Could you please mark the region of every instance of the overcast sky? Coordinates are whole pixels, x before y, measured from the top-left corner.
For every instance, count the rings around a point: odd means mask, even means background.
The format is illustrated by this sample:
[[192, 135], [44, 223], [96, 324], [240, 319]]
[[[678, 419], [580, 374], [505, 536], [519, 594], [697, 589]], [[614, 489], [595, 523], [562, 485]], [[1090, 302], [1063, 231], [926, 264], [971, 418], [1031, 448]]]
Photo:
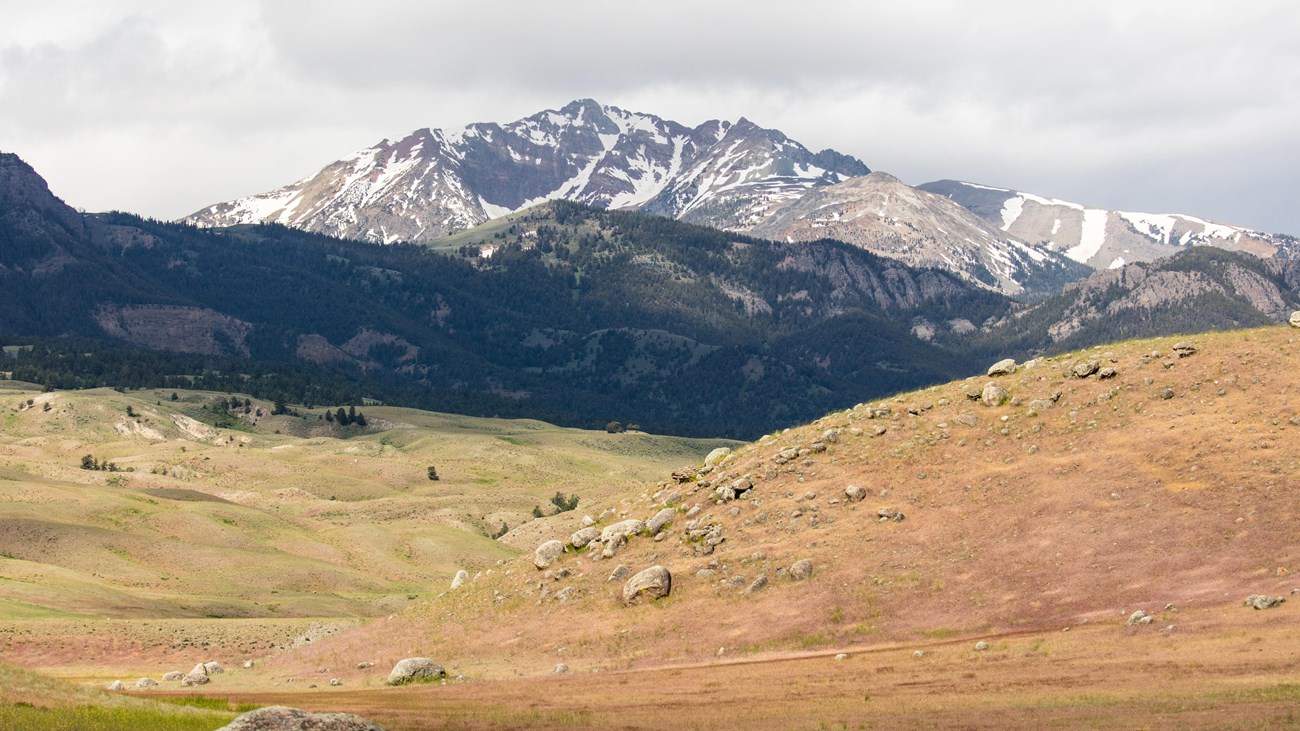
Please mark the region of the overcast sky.
[[1276, 232], [1300, 234], [1300, 2], [1021, 1], [873, 2], [868, 0], [692, 2], [542, 1], [236, 0], [203, 3], [168, 0], [4, 0], [0, 34], [0, 150], [18, 153], [46, 177], [56, 195], [85, 210], [123, 209], [165, 219], [294, 181], [358, 149], [426, 127], [456, 128], [475, 121], [506, 122], [583, 97], [688, 124], [743, 117], [782, 131], [812, 149], [834, 148], [913, 184], [950, 177], [1126, 210], [1188, 213]]

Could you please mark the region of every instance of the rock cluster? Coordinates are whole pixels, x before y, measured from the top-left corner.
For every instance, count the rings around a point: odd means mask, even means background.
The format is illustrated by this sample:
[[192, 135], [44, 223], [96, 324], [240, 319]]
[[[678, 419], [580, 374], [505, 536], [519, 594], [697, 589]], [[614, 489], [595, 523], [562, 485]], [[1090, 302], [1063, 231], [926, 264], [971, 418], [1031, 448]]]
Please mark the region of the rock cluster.
[[1244, 600], [1244, 606], [1250, 606], [1257, 610], [1270, 609], [1278, 606], [1286, 601], [1285, 597], [1281, 596], [1251, 595]]

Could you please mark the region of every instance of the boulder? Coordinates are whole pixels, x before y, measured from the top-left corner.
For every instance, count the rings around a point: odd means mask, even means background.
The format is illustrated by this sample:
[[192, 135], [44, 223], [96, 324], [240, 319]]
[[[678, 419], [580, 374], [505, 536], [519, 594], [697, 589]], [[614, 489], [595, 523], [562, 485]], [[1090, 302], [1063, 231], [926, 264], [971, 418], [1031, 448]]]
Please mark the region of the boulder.
[[121, 691], [125, 690], [125, 684], [120, 680], [115, 680], [107, 685], [106, 689], [110, 691]]
[[988, 369], [987, 374], [990, 377], [1014, 374], [1018, 368], [1015, 359], [1008, 358], [997, 362]]
[[614, 535], [610, 540], [598, 543], [594, 542], [591, 544], [593, 547], [598, 545], [602, 547], [600, 555], [602, 559], [607, 559], [612, 558], [627, 544], [627, 537], [623, 534], [619, 533]]
[[759, 575], [745, 590], [744, 594], [753, 594], [758, 592], [765, 588], [768, 583], [768, 579], [766, 575]]
[[666, 527], [670, 524], [676, 515], [676, 510], [671, 508], [664, 508], [651, 517], [646, 523], [646, 530], [652, 535], [657, 535]]
[[151, 688], [160, 685], [157, 681], [147, 677], [138, 679], [135, 684], [135, 688]]
[[704, 464], [710, 467], [715, 466], [720, 463], [732, 454], [732, 449], [725, 447], [720, 447], [713, 450], [705, 457]]
[[1126, 622], [1126, 626], [1133, 626], [1143, 624], [1149, 624], [1153, 622], [1153, 618], [1144, 611], [1142, 610], [1135, 610], [1129, 617]]
[[463, 569], [457, 571], [450, 585], [450, 589], [454, 591], [454, 590], [458, 589], [469, 579], [469, 575], [467, 571]]
[[446, 676], [445, 668], [429, 658], [423, 657], [414, 657], [401, 660], [393, 667], [386, 681], [388, 685], [395, 686], [415, 682], [423, 682], [441, 679]]
[[601, 530], [591, 526], [587, 526], [575, 532], [571, 535], [569, 540], [571, 545], [576, 549], [583, 548], [601, 536]]
[[981, 401], [988, 407], [999, 406], [1007, 400], [1008, 394], [1006, 389], [994, 383], [989, 382], [982, 390], [980, 396]]
[[330, 678], [329, 685], [333, 687], [337, 687], [342, 686], [343, 683], [341, 678], [334, 677], [336, 678]]
[[653, 601], [670, 595], [672, 581], [670, 571], [662, 565], [656, 565], [643, 570], [634, 575], [626, 583], [623, 589], [623, 598], [625, 603], [634, 604], [644, 601]]
[[808, 559], [802, 559], [793, 563], [788, 570], [789, 576], [795, 580], [806, 580], [812, 576], [814, 568], [812, 562]]
[[208, 675], [220, 674], [224, 672], [224, 667], [219, 662], [211, 661], [204, 663], [204, 667]]
[[211, 681], [208, 674], [192, 672], [181, 677], [181, 684], [188, 687], [191, 686], [202, 685]]
[[1096, 361], [1086, 361], [1075, 364], [1071, 370], [1073, 376], [1081, 379], [1086, 378], [1098, 372], [1100, 368], [1100, 363]]
[[558, 560], [564, 551], [564, 546], [559, 540], [549, 540], [539, 545], [535, 551], [534, 564], [538, 569], [546, 569]]
[[637, 519], [628, 519], [607, 526], [600, 532], [600, 542], [607, 543], [614, 540], [618, 537], [627, 538], [642, 533], [646, 528], [646, 523]]
[[179, 681], [183, 679], [184, 673], [177, 671], [171, 671], [166, 673], [162, 677], [162, 681]]
[[1252, 607], [1257, 610], [1270, 609], [1280, 605], [1286, 601], [1285, 597], [1281, 596], [1272, 597], [1265, 595], [1251, 595], [1244, 600], [1243, 605]]
[[1197, 348], [1194, 344], [1185, 341], [1181, 341], [1172, 346], [1171, 350], [1180, 358], [1184, 358], [1193, 355], [1197, 352]]
[[863, 487], [856, 485], [850, 485], [845, 488], [844, 493], [847, 499], [850, 501], [856, 502], [865, 499], [867, 492]]
[[553, 670], [554, 674], [567, 674], [570, 670], [569, 666], [564, 663], [558, 663]]
[[609, 582], [613, 582], [620, 581], [628, 577], [631, 572], [630, 567], [624, 564], [619, 564], [610, 574], [607, 580]]
[[382, 727], [364, 718], [352, 714], [342, 713], [313, 713], [293, 708], [281, 706], [271, 706], [248, 712], [237, 717], [230, 723], [216, 731], [385, 731]]
[[987, 651], [990, 646], [986, 641], [981, 640], [976, 643], [974, 647], [975, 651]]
[[1296, 328], [1300, 328], [1300, 311], [1295, 311], [1290, 314], [1289, 321], [1290, 326]]

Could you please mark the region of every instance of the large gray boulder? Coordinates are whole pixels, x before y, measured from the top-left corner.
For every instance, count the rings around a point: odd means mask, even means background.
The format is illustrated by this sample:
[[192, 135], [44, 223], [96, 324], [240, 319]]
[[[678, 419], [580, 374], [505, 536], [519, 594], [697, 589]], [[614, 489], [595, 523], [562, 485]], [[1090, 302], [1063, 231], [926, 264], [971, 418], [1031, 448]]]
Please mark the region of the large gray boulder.
[[218, 662], [214, 661], [210, 661], [203, 664], [207, 675], [214, 675], [224, 673], [224, 667]]
[[190, 686], [207, 684], [210, 680], [205, 663], [199, 663], [187, 674], [180, 679], [183, 686]]
[[988, 369], [987, 374], [990, 377], [1014, 374], [1018, 368], [1015, 359], [1008, 358], [997, 362]]
[[538, 569], [546, 569], [558, 560], [564, 551], [564, 546], [559, 540], [550, 540], [539, 545], [535, 551], [534, 564]]
[[576, 549], [583, 548], [601, 536], [601, 529], [589, 526], [581, 529], [573, 533], [570, 537], [569, 543]]
[[616, 540], [619, 536], [625, 539], [641, 533], [646, 529], [646, 523], [637, 519], [628, 519], [607, 526], [601, 531], [600, 540], [604, 543]]
[[293, 708], [281, 706], [271, 706], [248, 712], [237, 717], [230, 723], [216, 731], [385, 731], [382, 727], [364, 718], [346, 713], [312, 713]]
[[710, 467], [715, 466], [732, 454], [732, 449], [725, 447], [720, 447], [713, 450], [705, 457], [704, 464]]
[[1006, 389], [994, 383], [990, 382], [982, 390], [980, 396], [983, 403], [987, 406], [998, 406], [1007, 400], [1008, 394]]
[[1290, 314], [1289, 321], [1290, 326], [1296, 328], [1300, 328], [1300, 311], [1295, 311]]
[[671, 508], [666, 508], [659, 511], [646, 522], [646, 529], [652, 536], [656, 535], [664, 529], [673, 520], [676, 515], [676, 510]]
[[436, 680], [445, 677], [446, 673], [444, 667], [427, 657], [414, 657], [401, 660], [392, 669], [387, 679], [387, 684], [395, 686], [415, 682], [420, 682]]
[[656, 565], [643, 570], [632, 577], [625, 585], [623, 591], [623, 598], [625, 603], [632, 604], [660, 599], [670, 594], [672, 581], [670, 571], [662, 565]]

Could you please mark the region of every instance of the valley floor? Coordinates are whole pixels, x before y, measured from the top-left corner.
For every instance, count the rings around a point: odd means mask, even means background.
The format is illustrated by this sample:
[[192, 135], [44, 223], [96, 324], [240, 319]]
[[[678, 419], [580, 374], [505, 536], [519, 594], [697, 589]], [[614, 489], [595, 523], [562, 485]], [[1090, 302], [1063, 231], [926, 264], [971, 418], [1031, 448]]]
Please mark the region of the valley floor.
[[1236, 604], [1178, 614], [1174, 632], [1157, 625], [1127, 627], [1122, 618], [1071, 628], [1054, 628], [985, 637], [990, 649], [975, 651], [979, 637], [846, 649], [847, 659], [837, 660], [838, 649], [626, 671], [463, 682], [397, 689], [374, 687], [363, 690], [305, 689], [270, 691], [247, 675], [239, 690], [224, 687], [221, 695], [246, 705], [284, 704], [319, 711], [347, 711], [368, 717], [391, 731], [422, 729], [565, 729], [569, 728], [678, 729], [1079, 728], [1166, 728], [1171, 729], [1300, 728], [1300, 623], [1295, 623], [1295, 606], [1258, 612]]

